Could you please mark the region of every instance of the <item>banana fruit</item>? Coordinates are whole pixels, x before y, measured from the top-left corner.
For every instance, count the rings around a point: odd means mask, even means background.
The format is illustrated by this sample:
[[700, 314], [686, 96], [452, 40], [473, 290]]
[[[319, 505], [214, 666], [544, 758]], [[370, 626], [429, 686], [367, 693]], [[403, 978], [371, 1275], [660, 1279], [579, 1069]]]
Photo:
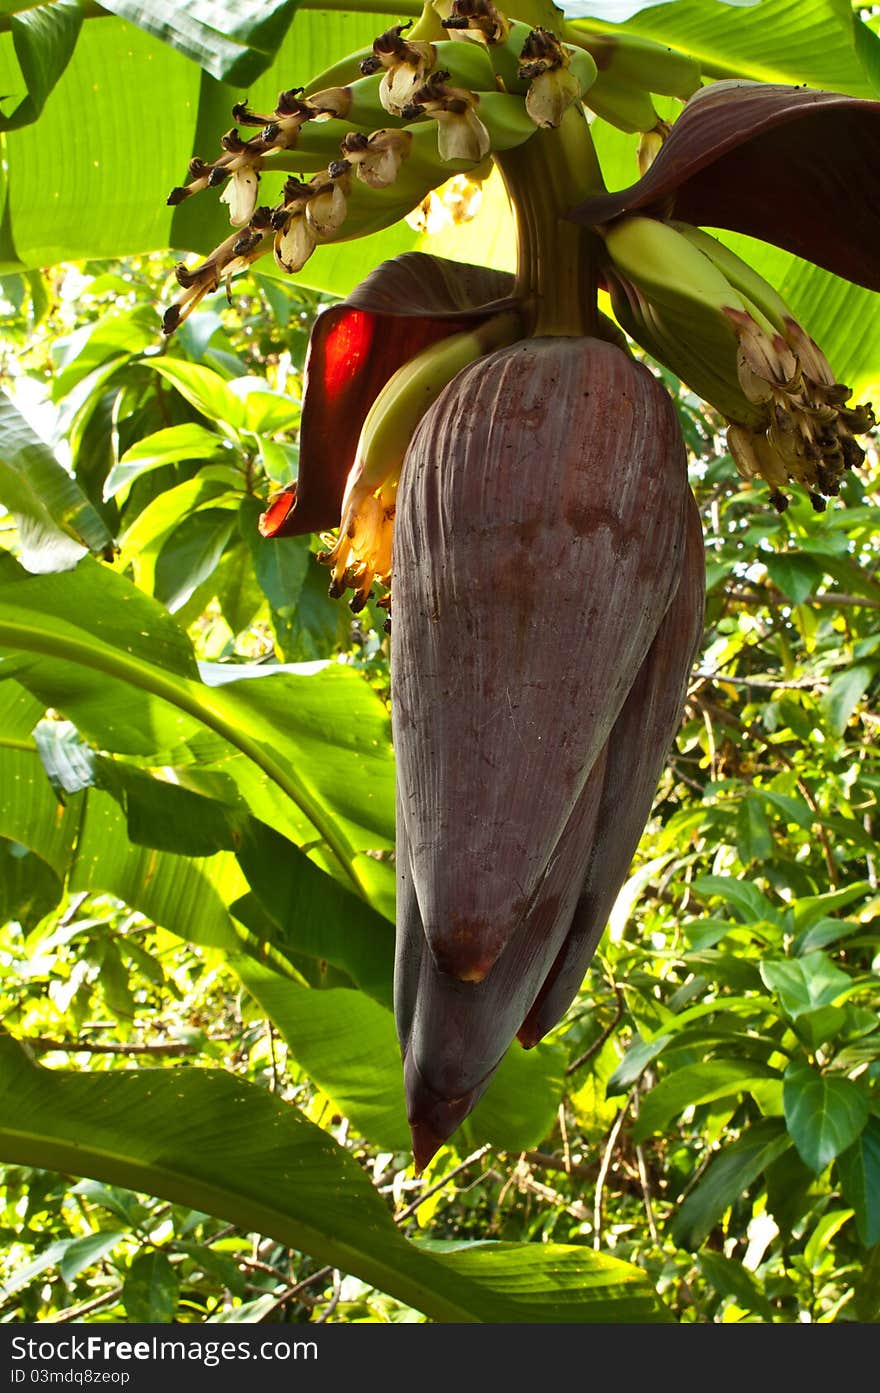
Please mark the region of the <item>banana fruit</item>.
[[566, 24], [563, 36], [567, 43], [580, 46], [591, 55], [600, 73], [613, 83], [686, 100], [700, 88], [701, 77], [699, 62], [685, 53], [645, 38], [622, 31], [612, 34], [593, 33], [582, 29], [577, 24]]
[[585, 100], [590, 109], [598, 116], [626, 134], [645, 133], [655, 128], [660, 119], [648, 90], [618, 81], [600, 71]]

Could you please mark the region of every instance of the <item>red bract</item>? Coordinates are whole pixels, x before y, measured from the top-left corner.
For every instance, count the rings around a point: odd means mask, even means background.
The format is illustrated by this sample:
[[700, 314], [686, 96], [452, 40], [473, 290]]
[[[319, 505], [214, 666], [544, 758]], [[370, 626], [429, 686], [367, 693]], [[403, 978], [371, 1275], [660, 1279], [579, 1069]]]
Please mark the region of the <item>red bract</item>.
[[493, 316], [510, 304], [511, 275], [412, 252], [379, 266], [344, 301], [320, 313], [312, 331], [306, 363], [297, 482], [273, 498], [259, 522], [262, 536], [270, 537], [319, 532], [338, 525], [343, 495], [365, 417], [377, 394], [395, 371], [431, 344]]
[[630, 188], [589, 198], [572, 210], [572, 220], [595, 226], [634, 211], [752, 235], [788, 250], [843, 277], [874, 290], [880, 290], [880, 103], [829, 92], [745, 81], [723, 81], [705, 86], [689, 100], [647, 173]]

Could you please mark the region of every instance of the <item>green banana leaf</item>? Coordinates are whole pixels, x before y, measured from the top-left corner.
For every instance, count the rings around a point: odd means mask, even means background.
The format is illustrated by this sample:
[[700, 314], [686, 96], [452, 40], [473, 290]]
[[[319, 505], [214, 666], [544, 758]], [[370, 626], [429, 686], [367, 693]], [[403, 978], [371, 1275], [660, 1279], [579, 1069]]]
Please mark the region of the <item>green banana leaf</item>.
[[0, 1160], [90, 1177], [184, 1203], [279, 1240], [378, 1287], [440, 1322], [656, 1322], [670, 1319], [641, 1269], [582, 1247], [551, 1244], [475, 1244], [432, 1253], [405, 1238], [356, 1161], [296, 1109], [221, 1070], [165, 1069], [88, 1073], [49, 1070], [33, 1063], [26, 1049], [6, 1035], [0, 1037]]
[[193, 660], [186, 636], [164, 609], [125, 579], [86, 557], [74, 571], [60, 576], [27, 577], [10, 561], [0, 572], [0, 647], [29, 660], [14, 674], [34, 695], [72, 719], [85, 737], [104, 749], [146, 757], [158, 763], [192, 762], [194, 757], [242, 779], [252, 810], [277, 826], [279, 803], [298, 832], [296, 842], [321, 841], [339, 874], [362, 893], [366, 884], [358, 853], [392, 845], [394, 770], [386, 708], [358, 673], [331, 663], [308, 675], [290, 670], [258, 669], [262, 676], [242, 675], [241, 667], [210, 671], [213, 686], [192, 676]]
[[[618, 26], [623, 30], [681, 50], [699, 59], [706, 77], [741, 77], [768, 82], [801, 84], [868, 98], [879, 95], [871, 76], [878, 39], [855, 14], [849, 0], [762, 0], [745, 6], [720, 0], [675, 0], [669, 4], [645, 7]], [[562, 0], [562, 9], [573, 23], [587, 29], [605, 29], [608, 23], [595, 23], [597, 8], [587, 0]]]
[[[128, 763], [84, 751], [78, 763], [62, 729], [39, 732], [40, 755], [31, 733], [46, 703], [87, 724], [102, 750], [129, 745], [131, 709], [138, 710], [157, 751], [166, 738], [163, 720], [174, 721], [176, 703], [197, 696], [201, 686], [189, 676], [191, 656], [176, 625], [154, 601], [95, 563], [87, 562], [70, 575], [9, 582], [19, 637], [31, 650], [12, 659], [17, 674], [0, 683], [0, 835], [27, 849], [53, 875], [44, 892], [58, 902], [63, 889], [111, 892], [160, 926], [196, 944], [223, 949], [234, 958], [242, 980], [286, 1037], [297, 1060], [369, 1140], [392, 1149], [408, 1149], [397, 1041], [390, 1008], [393, 932], [381, 912], [325, 873], [279, 833], [248, 815], [235, 782], [196, 768], [190, 789], [163, 783]], [[551, 1045], [526, 1053], [514, 1045], [466, 1131], [467, 1141], [517, 1151], [536, 1144], [551, 1126], [563, 1085], [564, 1055]], [[334, 697], [319, 673], [295, 681], [315, 684], [314, 701], [302, 685], [276, 711], [278, 727], [307, 733], [291, 756], [307, 772], [332, 759], [330, 724], [310, 755], [307, 727]], [[384, 733], [384, 712], [360, 677], [342, 673], [346, 706]], [[314, 980], [321, 962], [333, 964], [343, 985], [321, 992], [308, 988], [300, 970]], [[127, 672], [116, 703], [107, 695], [107, 668], [115, 653]], [[51, 634], [60, 645], [58, 663], [33, 660]], [[113, 627], [125, 614], [138, 628], [120, 652], [124, 636]], [[163, 688], [166, 717], [153, 713], [156, 700], [142, 685]], [[389, 791], [366, 781], [367, 796], [393, 806]], [[243, 706], [230, 722], [241, 740], [249, 726]], [[69, 618], [78, 610], [92, 622], [89, 630], [75, 629]], [[215, 693], [239, 696], [247, 683], [231, 683]], [[349, 793], [357, 786], [354, 751]], [[329, 792], [323, 814], [333, 823]], [[63, 804], [43, 768], [66, 796]], [[250, 679], [261, 693], [267, 679]], [[377, 864], [362, 857], [363, 869]]]
[[111, 536], [105, 524], [78, 485], [28, 423], [4, 392], [0, 391], [0, 503], [12, 513], [16, 521], [25, 564], [39, 570], [62, 570], [75, 565], [86, 549], [100, 551], [111, 543]]
[[[297, 986], [249, 958], [238, 957], [231, 962], [242, 981], [278, 1029], [299, 1062], [360, 1133], [376, 1145], [392, 1151], [409, 1151], [410, 1136], [404, 1109], [402, 1071], [392, 1012], [360, 992], [339, 988], [320, 992]], [[538, 1144], [552, 1127], [564, 1085], [565, 1051], [547, 1044], [527, 1052], [514, 1043], [457, 1143], [462, 1149], [487, 1143], [513, 1153]]]

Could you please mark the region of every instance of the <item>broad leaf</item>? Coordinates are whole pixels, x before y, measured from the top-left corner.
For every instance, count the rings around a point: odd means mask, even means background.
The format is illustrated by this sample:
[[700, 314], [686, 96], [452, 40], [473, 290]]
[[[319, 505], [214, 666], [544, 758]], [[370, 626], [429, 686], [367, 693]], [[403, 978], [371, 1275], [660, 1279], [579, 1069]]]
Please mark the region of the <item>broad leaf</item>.
[[809, 1066], [794, 1061], [786, 1070], [784, 1078], [783, 1099], [787, 1128], [804, 1163], [817, 1173], [854, 1143], [864, 1128], [868, 1117], [867, 1097], [856, 1085], [847, 1079], [821, 1073]]
[[846, 669], [833, 678], [828, 691], [822, 698], [822, 708], [829, 726], [835, 735], [842, 736], [855, 710], [877, 673], [877, 666], [873, 664], [857, 664]]
[[738, 1140], [724, 1148], [711, 1162], [707, 1171], [684, 1201], [673, 1222], [672, 1235], [676, 1244], [692, 1250], [699, 1247], [734, 1201], [748, 1189], [765, 1169], [791, 1145], [791, 1140], [780, 1120], [768, 1118], [747, 1127]]
[[[192, 153], [195, 114], [198, 108], [200, 76], [197, 66], [127, 22], [110, 17], [85, 22], [75, 52], [36, 123], [7, 134], [7, 151], [10, 175], [5, 235], [0, 236], [0, 265], [5, 269], [53, 264], [82, 257], [116, 256], [168, 245], [172, 211], [165, 205], [169, 170], [182, 171]], [[15, 91], [20, 86], [15, 60], [5, 47], [0, 47], [0, 92]]]
[[203, 462], [222, 458], [229, 448], [220, 436], [197, 423], [188, 422], [162, 430], [139, 440], [125, 452], [109, 473], [104, 489], [104, 496], [109, 499], [144, 473], [166, 464], [190, 460]]
[[[92, 609], [80, 613], [75, 606], [77, 590], [43, 577], [0, 588], [0, 644], [30, 656], [20, 680], [41, 700], [66, 714], [91, 741], [106, 749], [155, 757], [204, 738], [205, 727], [214, 737], [206, 752], [211, 761], [223, 761], [234, 778], [239, 774], [229, 746], [245, 755], [251, 780], [244, 796], [260, 796], [260, 780], [267, 780], [292, 800], [299, 841], [311, 841], [316, 831], [343, 874], [361, 889], [367, 883], [355, 864], [356, 849], [389, 846], [393, 840], [393, 771], [387, 713], [363, 678], [336, 664], [309, 675], [261, 668], [262, 676], [240, 676], [241, 669], [212, 670], [224, 685], [207, 686], [156, 665], [168, 659], [179, 662], [187, 640], [163, 611], [155, 641], [147, 626], [134, 630], [134, 608], [115, 607], [112, 602], [120, 587], [140, 598], [135, 603], [152, 610], [151, 601], [121, 579], [96, 567], [85, 574], [83, 586], [94, 590]], [[255, 815], [277, 822], [277, 812], [250, 802]], [[163, 634], [169, 625], [182, 643], [165, 643]], [[118, 635], [124, 648], [103, 640]]]
[[[290, 957], [300, 955], [329, 963], [345, 972], [367, 994], [383, 1006], [390, 1007], [393, 972], [394, 927], [372, 907], [320, 871], [306, 855], [265, 824], [251, 819], [238, 830], [236, 853], [254, 896], [275, 926], [274, 942]], [[247, 924], [252, 923], [246, 903], [233, 905], [231, 910]]]
[[764, 560], [770, 578], [783, 594], [796, 604], [803, 603], [814, 590], [821, 579], [822, 570], [818, 563], [811, 558], [796, 552], [768, 555]]
[[831, 914], [850, 905], [855, 901], [866, 898], [871, 888], [867, 881], [858, 880], [840, 889], [813, 896], [802, 896], [792, 905], [792, 913], [795, 926], [801, 934]]
[[668, 1074], [642, 1101], [638, 1120], [633, 1130], [633, 1140], [643, 1140], [654, 1132], [661, 1131], [686, 1107], [749, 1091], [753, 1085], [762, 1085], [769, 1079], [779, 1079], [778, 1071], [756, 1061], [719, 1058], [701, 1063], [687, 1065]]
[[251, 83], [269, 66], [296, 9], [297, 0], [260, 0], [245, 7], [233, 0], [204, 0], [196, 7], [184, 0], [150, 0], [149, 5], [132, 0], [109, 0], [104, 8], [135, 23], [192, 59], [216, 78], [243, 85]]
[[15, 53], [27, 91], [10, 114], [0, 116], [0, 131], [9, 131], [34, 122], [39, 117], [52, 90], [64, 71], [75, 49], [83, 17], [82, 7], [77, 0], [52, 0], [31, 8], [22, 7], [24, 12], [11, 15], [10, 25]]
[[[72, 804], [62, 807], [42, 769], [35, 749], [0, 748], [0, 773], [2, 777], [0, 801], [0, 835], [29, 849], [51, 868], [61, 887], [66, 877], [79, 825], [80, 809]], [[0, 746], [9, 739], [4, 730]], [[6, 684], [1, 684], [0, 691], [2, 697]]]
[[854, 1209], [860, 1240], [867, 1249], [880, 1242], [880, 1119], [872, 1116], [855, 1142], [838, 1156], [837, 1167], [845, 1199]]
[[91, 1176], [220, 1216], [244, 1229], [263, 1233], [363, 1279], [440, 1321], [497, 1321], [615, 1322], [661, 1320], [669, 1318], [640, 1269], [585, 1248], [548, 1244], [476, 1245], [445, 1254], [424, 1251], [405, 1239], [356, 1161], [294, 1108], [221, 1070], [179, 1069], [131, 1070], [83, 1074], [39, 1068], [10, 1037], [0, 1037], [0, 1154], [7, 1162]]
[[244, 428], [246, 421], [245, 404], [222, 376], [207, 366], [169, 357], [147, 359], [148, 364], [183, 395], [187, 401], [210, 420], [222, 422], [236, 430]]
[[246, 885], [233, 855], [223, 852], [197, 859], [134, 845], [128, 841], [125, 816], [113, 797], [93, 789], [87, 796], [87, 805], [69, 881], [71, 890], [108, 891], [180, 937], [205, 945], [234, 949], [241, 947], [241, 935], [236, 932], [226, 905], [244, 892]]
[[[832, 0], [761, 0], [760, 4], [744, 6], [693, 0], [677, 0], [670, 4], [647, 7], [623, 25], [623, 29], [678, 48], [699, 59], [706, 77], [745, 77], [764, 81], [806, 85], [871, 98], [875, 92], [856, 54], [851, 9]], [[566, 12], [572, 14], [575, 0], [566, 0]], [[589, 10], [589, 0], [583, 0], [581, 14]]]
[[703, 897], [718, 896], [730, 903], [742, 923], [753, 923], [763, 921], [778, 922], [779, 916], [771, 901], [759, 891], [757, 887], [748, 881], [725, 876], [704, 875], [696, 878], [692, 887], [695, 893]]
[[136, 1323], [171, 1323], [177, 1308], [179, 1291], [179, 1279], [167, 1256], [160, 1250], [141, 1252], [133, 1261], [123, 1284], [122, 1301], [129, 1319]]
[[[403, 1078], [393, 1013], [359, 992], [337, 989], [323, 991], [296, 986], [248, 959], [237, 959], [234, 965], [242, 980], [283, 1035], [295, 1057], [358, 1131], [379, 1147], [407, 1152], [410, 1142], [403, 1097]], [[517, 1151], [536, 1145], [552, 1126], [562, 1091], [564, 1055], [556, 1048], [544, 1045], [527, 1052], [514, 1045], [505, 1057], [497, 1076], [470, 1118], [464, 1145], [490, 1143], [502, 1150]]]
[[753, 1275], [740, 1261], [728, 1258], [719, 1253], [706, 1250], [699, 1255], [699, 1267], [711, 1285], [721, 1296], [733, 1296], [739, 1306], [757, 1313], [766, 1321], [773, 1322], [774, 1308], [761, 1290], [759, 1283]]
[[799, 959], [761, 962], [760, 968], [761, 976], [766, 986], [777, 994], [784, 1010], [793, 1019], [806, 1012], [825, 1005], [830, 1005], [853, 990], [853, 981], [847, 974], [835, 966], [825, 954], [817, 950]]
[[0, 390], [0, 501], [16, 518], [24, 563], [32, 571], [65, 571], [74, 566], [86, 550], [101, 551], [111, 543], [111, 536], [105, 524], [76, 482], [63, 467], [5, 394]]

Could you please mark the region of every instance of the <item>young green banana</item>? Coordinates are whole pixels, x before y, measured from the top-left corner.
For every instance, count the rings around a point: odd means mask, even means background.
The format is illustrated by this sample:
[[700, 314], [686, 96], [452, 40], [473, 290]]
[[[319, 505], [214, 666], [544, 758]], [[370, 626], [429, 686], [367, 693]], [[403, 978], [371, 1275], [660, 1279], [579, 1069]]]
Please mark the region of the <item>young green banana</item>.
[[371, 46], [349, 54], [309, 80], [303, 89], [303, 97], [307, 98], [318, 92], [340, 86], [347, 86], [359, 80], [362, 75], [361, 64], [372, 56], [373, 50]]
[[716, 314], [727, 307], [744, 312], [746, 308], [742, 299], [713, 261], [688, 239], [667, 222], [645, 216], [629, 216], [610, 223], [602, 231], [607, 251], [614, 265], [626, 280], [632, 283], [656, 306], [686, 315]]
[[374, 73], [359, 78], [345, 86], [329, 87], [314, 92], [309, 96], [307, 104], [311, 110], [317, 114], [323, 113], [344, 120], [354, 127], [366, 131], [389, 125], [402, 125], [404, 120], [400, 116], [389, 111], [381, 99], [382, 74]]
[[609, 282], [622, 322], [632, 335], [726, 417], [731, 427], [728, 438], [738, 468], [746, 478], [759, 474], [770, 484], [772, 503], [781, 510], [788, 504], [782, 488], [790, 479], [806, 487], [817, 511], [825, 507], [825, 496], [838, 493], [843, 472], [860, 464], [865, 453], [853, 437], [870, 429], [875, 419], [869, 406], [847, 406], [850, 390], [836, 381], [824, 354], [794, 319], [781, 297], [722, 244], [693, 228], [677, 227], [648, 218], [632, 217], [608, 225], [602, 232], [611, 262]]
[[375, 580], [388, 587], [391, 577], [393, 521], [398, 483], [406, 452], [421, 418], [451, 380], [477, 358], [516, 339], [521, 330], [519, 316], [508, 311], [474, 329], [449, 336], [426, 349], [396, 371], [377, 396], [364, 421], [355, 458], [345, 490], [338, 539], [319, 559], [332, 567], [330, 596], [337, 599], [349, 588], [355, 592], [350, 604], [354, 613], [364, 608]]
[[700, 87], [700, 66], [697, 60], [681, 52], [648, 39], [622, 32], [614, 34], [601, 34], [585, 31], [573, 24], [567, 24], [564, 31], [565, 42], [582, 47], [592, 56], [600, 72], [613, 82], [644, 89], [649, 92], [687, 99]]
[[626, 134], [651, 131], [656, 127], [660, 119], [648, 90], [613, 79], [599, 69], [597, 77], [584, 98], [585, 104], [598, 116]]
[[728, 282], [761, 311], [779, 333], [786, 333], [786, 321], [792, 320], [791, 312], [783, 299], [775, 289], [749, 265], [724, 244], [701, 229], [687, 223], [670, 220], [669, 225], [712, 261]]

